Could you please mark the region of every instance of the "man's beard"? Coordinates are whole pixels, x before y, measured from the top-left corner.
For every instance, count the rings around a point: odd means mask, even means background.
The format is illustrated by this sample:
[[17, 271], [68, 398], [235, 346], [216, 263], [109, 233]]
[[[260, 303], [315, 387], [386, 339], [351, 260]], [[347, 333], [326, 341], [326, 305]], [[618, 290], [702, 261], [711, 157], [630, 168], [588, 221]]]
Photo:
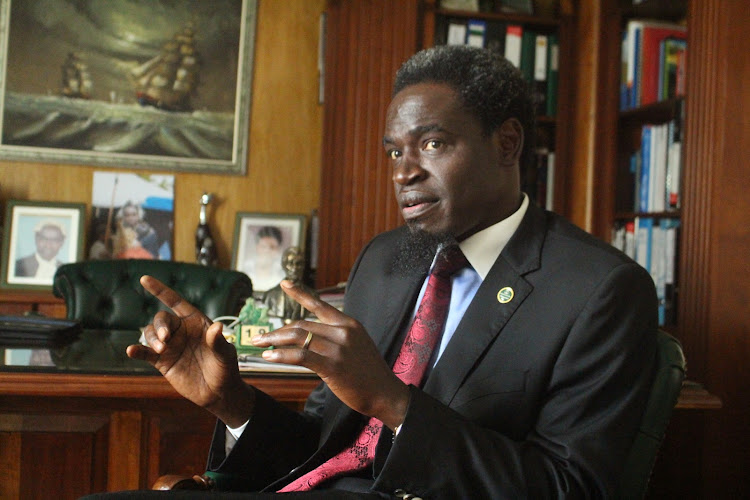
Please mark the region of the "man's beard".
[[446, 245], [456, 243], [455, 239], [452, 235], [445, 233], [432, 234], [420, 229], [410, 227], [406, 237], [402, 239], [399, 243], [397, 255], [393, 265], [394, 272], [401, 274], [420, 274], [428, 271], [437, 250], [442, 245]]

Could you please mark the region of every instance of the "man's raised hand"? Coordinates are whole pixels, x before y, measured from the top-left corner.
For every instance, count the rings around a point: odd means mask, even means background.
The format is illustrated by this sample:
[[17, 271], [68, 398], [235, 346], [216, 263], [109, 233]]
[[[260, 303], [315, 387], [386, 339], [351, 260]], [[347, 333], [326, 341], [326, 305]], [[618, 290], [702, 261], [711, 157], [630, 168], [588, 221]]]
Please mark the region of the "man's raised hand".
[[143, 276], [140, 281], [146, 291], [151, 293], [172, 311], [158, 311], [151, 324], [144, 329], [144, 336], [148, 346], [138, 344], [129, 346], [126, 352], [130, 358], [145, 360], [154, 366], [181, 395], [213, 413], [229, 426], [236, 427], [244, 423], [252, 413], [254, 395], [240, 378], [235, 348], [225, 340], [222, 334], [223, 326], [219, 323], [214, 323], [200, 311], [173, 290], [151, 276]]

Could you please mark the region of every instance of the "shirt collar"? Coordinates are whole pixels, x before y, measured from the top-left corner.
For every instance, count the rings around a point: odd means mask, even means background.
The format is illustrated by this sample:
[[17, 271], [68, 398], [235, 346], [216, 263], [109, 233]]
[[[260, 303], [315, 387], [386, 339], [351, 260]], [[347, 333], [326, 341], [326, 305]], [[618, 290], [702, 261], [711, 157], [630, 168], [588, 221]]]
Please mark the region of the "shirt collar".
[[512, 214], [506, 218], [478, 232], [458, 244], [460, 248], [473, 268], [483, 281], [487, 275], [502, 251], [519, 226], [528, 208], [529, 200], [526, 194], [522, 193], [523, 199], [519, 208]]

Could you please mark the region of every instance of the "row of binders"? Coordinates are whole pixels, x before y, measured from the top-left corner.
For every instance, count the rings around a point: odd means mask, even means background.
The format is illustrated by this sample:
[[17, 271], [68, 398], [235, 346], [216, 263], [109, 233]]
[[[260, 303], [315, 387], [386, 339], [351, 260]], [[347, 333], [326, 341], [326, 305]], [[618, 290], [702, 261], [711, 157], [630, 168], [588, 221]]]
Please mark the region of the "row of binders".
[[640, 19], [635, 19], [628, 22], [623, 33], [621, 52], [622, 73], [620, 87], [620, 110], [627, 110], [685, 95], [685, 67], [687, 44], [686, 27], [679, 24]]
[[659, 303], [659, 326], [672, 325], [676, 323], [676, 302], [677, 288], [676, 283], [678, 256], [678, 236], [680, 225], [679, 219], [669, 218], [637, 217], [631, 220], [617, 222], [613, 228], [612, 235], [612, 245], [624, 252], [632, 258], [649, 272], [655, 284]]
[[451, 45], [469, 45], [487, 48], [503, 55], [517, 67], [531, 85], [538, 115], [556, 116], [559, 73], [559, 45], [557, 33], [540, 32], [520, 24], [507, 23], [500, 21], [487, 21], [479, 19], [459, 19], [455, 18], [448, 21], [446, 37], [443, 43]]
[[677, 110], [675, 118], [666, 123], [656, 124], [646, 124], [642, 126], [640, 146], [630, 157], [630, 171], [634, 180], [634, 212], [649, 213], [679, 210], [681, 203], [681, 184], [683, 129], [683, 100], [676, 103]]

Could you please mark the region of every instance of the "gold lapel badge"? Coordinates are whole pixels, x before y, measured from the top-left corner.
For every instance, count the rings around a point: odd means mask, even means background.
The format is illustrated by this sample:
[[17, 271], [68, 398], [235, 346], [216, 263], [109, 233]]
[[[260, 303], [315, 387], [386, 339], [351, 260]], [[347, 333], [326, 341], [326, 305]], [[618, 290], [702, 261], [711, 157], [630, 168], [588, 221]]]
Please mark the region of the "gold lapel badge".
[[510, 287], [504, 287], [499, 291], [497, 295], [497, 299], [500, 303], [504, 304], [509, 302], [513, 299], [514, 295], [514, 290]]

